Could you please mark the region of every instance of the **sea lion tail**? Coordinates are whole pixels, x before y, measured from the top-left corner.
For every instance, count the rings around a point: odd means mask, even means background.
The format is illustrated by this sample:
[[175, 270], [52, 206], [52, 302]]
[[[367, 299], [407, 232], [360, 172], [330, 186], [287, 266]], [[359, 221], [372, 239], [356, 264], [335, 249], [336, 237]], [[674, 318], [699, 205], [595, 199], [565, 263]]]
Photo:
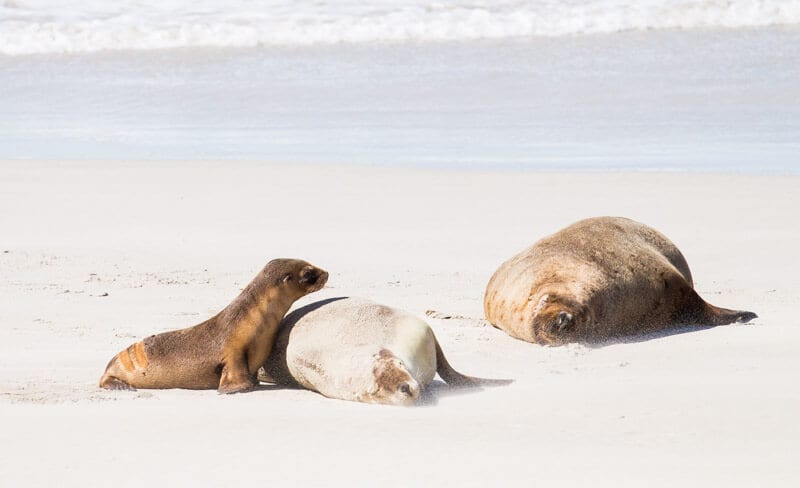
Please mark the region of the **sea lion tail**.
[[440, 346], [438, 340], [435, 340], [437, 368], [437, 372], [442, 379], [449, 385], [457, 387], [497, 386], [507, 385], [513, 382], [513, 380], [507, 379], [490, 379], [471, 377], [458, 372], [448, 362]]

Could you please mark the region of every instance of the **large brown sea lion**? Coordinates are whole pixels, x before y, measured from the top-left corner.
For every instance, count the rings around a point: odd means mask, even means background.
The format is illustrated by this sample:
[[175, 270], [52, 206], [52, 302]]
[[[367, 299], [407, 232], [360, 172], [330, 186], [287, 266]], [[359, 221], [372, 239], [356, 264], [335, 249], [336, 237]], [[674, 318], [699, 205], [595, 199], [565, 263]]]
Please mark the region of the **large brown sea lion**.
[[571, 342], [591, 342], [661, 330], [678, 325], [703, 325], [712, 326], [748, 321], [758, 316], [751, 312], [730, 310], [716, 307], [705, 302], [693, 288], [692, 277], [685, 259], [676, 246], [656, 230], [629, 219], [618, 217], [600, 217], [583, 220], [542, 239], [501, 265], [488, 282], [484, 300], [485, 313], [489, 322], [516, 338], [541, 344], [559, 345]]
[[257, 383], [255, 376], [257, 370], [266, 360], [272, 348], [279, 323], [294, 301], [323, 287], [327, 280], [328, 273], [301, 260], [291, 259], [274, 259], [266, 265], [233, 302], [213, 317], [193, 327], [153, 335], [127, 348], [111, 359], [100, 381], [100, 387], [111, 389], [162, 388], [207, 389], [217, 388], [220, 393], [233, 393], [251, 390]]
[[370, 403], [401, 405], [413, 405], [437, 373], [448, 385], [467, 386], [509, 384], [509, 380], [487, 380], [462, 375], [449, 365], [431, 328], [422, 320], [408, 313], [362, 299], [342, 297], [316, 302], [294, 311], [284, 318], [272, 353], [265, 364], [266, 375], [261, 378], [280, 384], [301, 386], [332, 398]]

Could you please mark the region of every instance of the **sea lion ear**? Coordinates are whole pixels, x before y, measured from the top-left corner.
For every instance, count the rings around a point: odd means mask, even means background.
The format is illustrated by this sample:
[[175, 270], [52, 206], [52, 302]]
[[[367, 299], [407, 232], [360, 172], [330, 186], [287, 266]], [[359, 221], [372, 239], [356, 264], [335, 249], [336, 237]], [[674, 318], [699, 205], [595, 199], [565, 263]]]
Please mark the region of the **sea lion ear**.
[[[534, 314], [538, 313], [544, 309], [549, 303], [554, 301], [554, 297], [548, 294], [543, 294], [539, 299], [534, 308]], [[535, 296], [531, 296], [527, 299], [530, 301], [535, 300]]]

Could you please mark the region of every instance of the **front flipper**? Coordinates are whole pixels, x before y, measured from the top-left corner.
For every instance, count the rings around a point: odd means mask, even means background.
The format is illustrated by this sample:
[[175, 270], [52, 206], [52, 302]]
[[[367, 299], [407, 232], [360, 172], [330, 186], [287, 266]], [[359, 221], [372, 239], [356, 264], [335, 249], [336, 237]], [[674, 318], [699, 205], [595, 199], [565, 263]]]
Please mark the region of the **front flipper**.
[[255, 378], [248, 372], [247, 363], [243, 358], [240, 359], [224, 366], [222, 370], [221, 375], [218, 392], [222, 394], [228, 394], [246, 392], [251, 390], [256, 386], [257, 382]]
[[264, 382], [274, 384], [278, 383], [276, 379], [272, 375], [267, 372], [265, 367], [261, 366], [257, 373], [257, 380], [260, 382]]

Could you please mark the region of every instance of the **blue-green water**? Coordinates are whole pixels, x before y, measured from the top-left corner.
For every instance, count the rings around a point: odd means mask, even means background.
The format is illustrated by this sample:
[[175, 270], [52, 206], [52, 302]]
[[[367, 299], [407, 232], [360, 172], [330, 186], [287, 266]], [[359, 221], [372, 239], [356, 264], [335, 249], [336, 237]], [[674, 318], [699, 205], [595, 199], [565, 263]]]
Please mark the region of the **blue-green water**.
[[703, 31], [666, 31], [488, 41], [308, 46], [288, 48], [188, 49], [65, 55], [0, 56], [0, 159], [245, 160], [308, 163], [339, 163], [575, 170], [709, 171], [784, 174], [800, 174], [800, 29], [768, 28]]

